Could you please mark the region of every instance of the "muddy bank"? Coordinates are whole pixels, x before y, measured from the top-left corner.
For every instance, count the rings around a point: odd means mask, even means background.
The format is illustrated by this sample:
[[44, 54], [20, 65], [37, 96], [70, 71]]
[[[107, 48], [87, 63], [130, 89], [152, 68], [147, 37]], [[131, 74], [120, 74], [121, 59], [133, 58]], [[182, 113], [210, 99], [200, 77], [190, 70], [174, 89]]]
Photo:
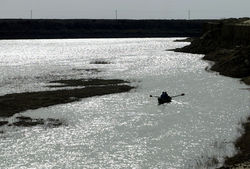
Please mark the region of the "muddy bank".
[[[79, 87], [72, 89], [61, 89], [53, 91], [44, 91], [34, 92], [18, 93], [8, 94], [0, 97], [0, 116], [5, 118], [10, 117], [18, 113], [28, 110], [33, 109], [37, 109], [42, 107], [46, 107], [55, 105], [69, 103], [81, 100], [79, 99], [95, 96], [99, 96], [109, 94], [125, 92], [129, 91], [135, 87], [127, 85], [127, 81], [116, 79], [107, 80], [99, 79], [77, 79], [75, 80], [66, 80], [50, 81], [54, 84], [57, 83], [58, 85], [48, 86], [51, 88], [56, 88], [56, 89], [64, 87]], [[28, 117], [24, 117], [20, 118], [16, 117], [18, 118], [18, 122], [10, 124], [16, 126], [32, 126], [36, 125], [43, 124], [49, 121], [53, 125], [58, 126], [62, 124], [58, 119], [51, 119], [47, 120], [41, 119], [32, 119]], [[9, 123], [6, 121], [1, 121], [0, 127]]]
[[107, 94], [126, 92], [132, 89], [133, 87], [120, 83], [127, 83], [126, 81], [118, 80], [117, 79], [113, 80], [91, 79], [92, 80], [80, 79], [82, 80], [76, 79], [78, 80], [65, 80], [53, 81], [50, 83], [60, 83], [60, 84], [52, 86], [57, 88], [62, 87], [70, 87], [81, 86], [85, 88], [66, 89], [62, 89], [53, 91], [44, 91], [34, 92], [18, 93], [8, 94], [0, 97], [0, 117], [8, 117], [12, 116], [17, 113], [31, 109], [37, 109], [43, 107], [45, 107], [77, 101], [82, 98], [90, 97], [95, 96], [99, 96]]
[[20, 115], [22, 116], [19, 116], [15, 117], [14, 121], [8, 122], [10, 121], [2, 121], [0, 122], [0, 126], [4, 126], [5, 125], [9, 126], [24, 127], [30, 127], [34, 126], [41, 125], [48, 127], [57, 127], [63, 125], [63, 123], [66, 124], [63, 120], [50, 118], [45, 119], [39, 118], [33, 118]]
[[204, 32], [202, 36], [193, 40], [190, 45], [176, 50], [174, 51], [180, 52], [184, 52], [198, 54], [205, 54], [205, 57], [202, 59], [213, 61], [215, 65], [212, 65], [211, 70], [216, 71], [223, 75], [236, 78], [242, 78], [242, 81], [249, 85], [250, 83], [250, 47], [250, 22], [248, 25], [249, 18], [245, 18], [243, 19], [235, 19], [223, 20], [215, 22], [205, 24], [204, 28]]
[[245, 168], [250, 168], [250, 145], [249, 147], [250, 141], [250, 117], [248, 120], [243, 126], [245, 128], [245, 132], [236, 142], [236, 144], [235, 144], [238, 149], [239, 153], [235, 156], [230, 158], [227, 158], [224, 167], [221, 167], [221, 169], [228, 169], [240, 167], [244, 168], [245, 165]]
[[[213, 61], [214, 63], [211, 68], [211, 70], [216, 71], [223, 75], [236, 78], [241, 78], [242, 82], [246, 84], [250, 85], [250, 18], [243, 18], [241, 19], [231, 19], [223, 20], [205, 24], [204, 27], [204, 32], [202, 36], [193, 40], [190, 45], [176, 50], [174, 51], [180, 52], [184, 52], [198, 54], [205, 54], [203, 59]], [[249, 162], [250, 160], [250, 118], [247, 123], [244, 124], [245, 133], [235, 142], [236, 148], [240, 151], [237, 155], [231, 158], [227, 158], [224, 165], [223, 169], [228, 168], [233, 168], [237, 166], [246, 166], [246, 168], [250, 168]]]
[[58, 87], [80, 87], [78, 86], [87, 87], [91, 87], [95, 86], [95, 87], [99, 85], [100, 86], [116, 85], [126, 83], [130, 83], [127, 81], [116, 79], [109, 79], [105, 80], [97, 79], [76, 79], [74, 80], [62, 80], [50, 81], [50, 83], [55, 83], [58, 85], [49, 85], [47, 86], [51, 88]]

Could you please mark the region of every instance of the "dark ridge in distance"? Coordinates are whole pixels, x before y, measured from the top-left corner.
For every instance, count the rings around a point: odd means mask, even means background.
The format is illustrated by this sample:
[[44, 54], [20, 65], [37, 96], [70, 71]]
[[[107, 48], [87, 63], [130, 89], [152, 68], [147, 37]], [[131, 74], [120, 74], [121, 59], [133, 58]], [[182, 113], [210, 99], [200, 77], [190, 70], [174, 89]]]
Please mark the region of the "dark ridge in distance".
[[130, 20], [86, 19], [0, 19], [0, 39], [50, 39], [73, 38], [122, 38], [157, 37], [199, 37], [202, 33], [203, 24], [212, 20]]

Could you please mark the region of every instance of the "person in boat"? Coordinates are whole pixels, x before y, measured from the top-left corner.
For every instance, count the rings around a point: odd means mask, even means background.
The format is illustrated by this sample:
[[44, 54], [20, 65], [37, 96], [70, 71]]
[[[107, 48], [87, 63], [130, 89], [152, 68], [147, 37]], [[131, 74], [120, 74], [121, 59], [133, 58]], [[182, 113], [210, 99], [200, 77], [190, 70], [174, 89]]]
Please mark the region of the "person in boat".
[[161, 99], [166, 100], [170, 98], [170, 96], [166, 93], [168, 92], [162, 92], [161, 96], [160, 97]]

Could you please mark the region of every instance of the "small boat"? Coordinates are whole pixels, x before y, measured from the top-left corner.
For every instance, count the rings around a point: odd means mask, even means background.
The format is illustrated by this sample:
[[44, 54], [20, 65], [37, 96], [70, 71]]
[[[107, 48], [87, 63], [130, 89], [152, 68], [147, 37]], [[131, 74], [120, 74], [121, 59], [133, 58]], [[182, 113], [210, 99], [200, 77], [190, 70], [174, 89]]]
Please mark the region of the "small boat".
[[159, 106], [160, 104], [169, 103], [170, 103], [172, 99], [171, 97], [164, 98], [164, 99], [160, 97], [158, 97], [158, 102]]
[[173, 98], [181, 96], [184, 96], [186, 94], [183, 93], [175, 96], [168, 96], [164, 98], [158, 96], [154, 96], [150, 95], [150, 97], [153, 97], [158, 99], [158, 104], [160, 105], [166, 103], [170, 103], [172, 101], [172, 97]]

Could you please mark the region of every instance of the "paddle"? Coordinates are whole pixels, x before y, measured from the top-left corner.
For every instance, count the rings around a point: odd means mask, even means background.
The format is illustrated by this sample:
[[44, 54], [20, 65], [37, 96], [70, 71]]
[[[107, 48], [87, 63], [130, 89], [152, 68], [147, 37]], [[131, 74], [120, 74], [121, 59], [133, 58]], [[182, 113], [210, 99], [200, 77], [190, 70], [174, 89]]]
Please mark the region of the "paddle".
[[150, 97], [154, 97], [158, 98], [160, 96], [154, 96], [150, 95]]
[[182, 96], [186, 95], [183, 93], [182, 94], [174, 96], [171, 96], [171, 98]]
[[[182, 96], [186, 95], [183, 93], [178, 95], [173, 96], [169, 96], [172, 98]], [[158, 98], [160, 96], [154, 96], [150, 95], [150, 97], [154, 97]]]

